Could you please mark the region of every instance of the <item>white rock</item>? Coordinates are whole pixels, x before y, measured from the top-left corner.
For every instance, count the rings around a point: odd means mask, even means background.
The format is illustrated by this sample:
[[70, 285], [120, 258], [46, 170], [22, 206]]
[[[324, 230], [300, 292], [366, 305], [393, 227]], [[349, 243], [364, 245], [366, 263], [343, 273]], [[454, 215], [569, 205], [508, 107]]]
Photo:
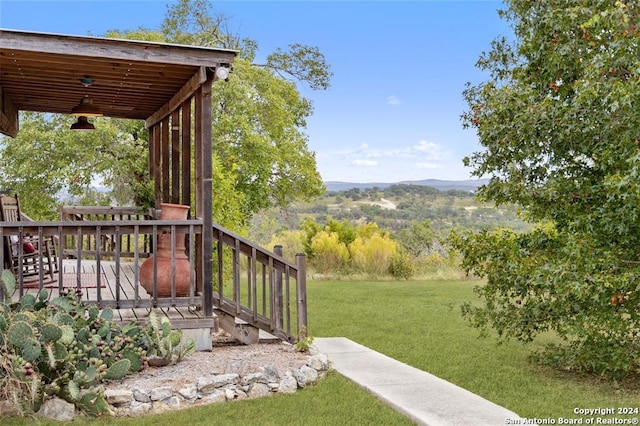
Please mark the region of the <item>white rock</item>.
[[228, 388], [224, 390], [225, 394], [226, 400], [234, 400], [236, 396], [236, 392], [232, 389]]
[[45, 401], [41, 407], [37, 414], [43, 417], [59, 421], [70, 421], [74, 419], [75, 413], [75, 406], [72, 404], [66, 401], [56, 397]]
[[317, 354], [310, 357], [307, 364], [312, 368], [318, 371], [325, 371], [329, 369], [329, 360], [326, 354]]
[[280, 384], [278, 390], [279, 393], [293, 393], [297, 390], [298, 386], [298, 382], [297, 382], [296, 378], [291, 375], [287, 375], [280, 380]]
[[160, 387], [158, 388], [152, 389], [150, 392], [150, 397], [151, 401], [161, 401], [166, 399], [172, 396], [173, 394], [173, 389], [169, 387]]
[[150, 393], [148, 390], [138, 389], [137, 388], [133, 390], [133, 396], [135, 400], [139, 402], [146, 403], [151, 402]]
[[129, 405], [128, 410], [128, 414], [132, 416], [135, 416], [144, 414], [148, 412], [152, 409], [152, 404], [149, 402], [142, 402], [134, 401]]
[[226, 400], [225, 392], [218, 390], [214, 390], [213, 392], [203, 396], [200, 400], [201, 402], [206, 403], [216, 403], [225, 402]]
[[249, 398], [257, 398], [265, 396], [269, 394], [270, 394], [270, 389], [268, 385], [261, 383], [255, 383], [251, 388], [247, 394]]
[[183, 388], [179, 389], [178, 392], [181, 396], [187, 400], [194, 400], [198, 397], [197, 386], [193, 384]]
[[119, 405], [127, 403], [134, 401], [134, 396], [132, 391], [125, 389], [107, 389], [104, 393], [105, 398], [106, 402], [112, 405]]

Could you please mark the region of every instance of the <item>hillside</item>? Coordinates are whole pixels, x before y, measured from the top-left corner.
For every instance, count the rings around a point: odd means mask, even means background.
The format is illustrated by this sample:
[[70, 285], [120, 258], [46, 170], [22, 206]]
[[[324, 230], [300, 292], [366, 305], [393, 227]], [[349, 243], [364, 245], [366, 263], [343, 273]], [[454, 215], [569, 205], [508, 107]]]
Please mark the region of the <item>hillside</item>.
[[404, 181], [392, 183], [381, 183], [377, 182], [363, 183], [359, 183], [335, 181], [328, 181], [324, 183], [328, 191], [346, 191], [355, 188], [362, 190], [376, 187], [381, 189], [385, 189], [394, 185], [407, 185], [428, 186], [442, 191], [451, 190], [475, 191], [480, 186], [488, 182], [488, 179], [468, 180], [453, 181], [449, 180], [426, 179], [417, 181]]
[[517, 230], [527, 229], [530, 225], [522, 221], [517, 214], [518, 210], [516, 206], [503, 206], [497, 208], [491, 204], [480, 202], [472, 191], [462, 184], [455, 189], [440, 190], [432, 186], [411, 184], [388, 184], [384, 189], [371, 183], [372, 187], [362, 189], [356, 187], [341, 191], [329, 190], [322, 196], [311, 202], [296, 202], [284, 211], [271, 211], [256, 217], [256, 221], [261, 223], [262, 232], [268, 231], [263, 227], [297, 229], [304, 218], [309, 218], [321, 224], [326, 222], [328, 217], [339, 220], [374, 222], [380, 227], [393, 233], [407, 227], [414, 221], [430, 221], [433, 228], [437, 230], [443, 235], [453, 228], [463, 228], [476, 230], [506, 227]]

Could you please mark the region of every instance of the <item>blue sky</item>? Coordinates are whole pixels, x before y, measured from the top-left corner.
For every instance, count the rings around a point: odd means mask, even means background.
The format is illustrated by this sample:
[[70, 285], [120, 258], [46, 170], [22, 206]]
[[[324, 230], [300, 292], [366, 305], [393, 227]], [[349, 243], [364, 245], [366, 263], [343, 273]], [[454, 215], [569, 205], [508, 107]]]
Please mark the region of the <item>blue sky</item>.
[[[393, 182], [428, 179], [458, 180], [470, 178], [470, 170], [463, 167], [462, 158], [481, 149], [474, 131], [462, 129], [460, 116], [466, 108], [462, 95], [466, 81], [477, 83], [488, 78], [474, 67], [481, 52], [489, 49], [491, 41], [498, 36], [511, 34], [508, 25], [498, 17], [496, 10], [502, 7], [501, 1], [234, 1], [212, 1], [214, 9], [230, 17], [230, 29], [243, 37], [255, 39], [259, 44], [258, 62], [276, 48], [295, 43], [315, 45], [323, 52], [334, 73], [331, 88], [326, 91], [301, 90], [314, 104], [314, 114], [308, 121], [309, 148], [315, 152], [319, 170], [324, 181], [375, 182]], [[0, 28], [69, 34], [101, 36], [109, 29], [159, 28], [170, 2], [163, 0], [95, 0], [91, 1], [19, 0], [0, 0]]]

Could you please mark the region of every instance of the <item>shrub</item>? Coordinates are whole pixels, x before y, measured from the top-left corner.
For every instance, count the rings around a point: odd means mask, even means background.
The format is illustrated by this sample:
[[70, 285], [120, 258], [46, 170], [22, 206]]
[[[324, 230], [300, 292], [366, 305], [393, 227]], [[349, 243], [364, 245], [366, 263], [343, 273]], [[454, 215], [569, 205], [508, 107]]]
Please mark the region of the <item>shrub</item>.
[[349, 246], [349, 251], [351, 255], [352, 267], [356, 272], [360, 272], [377, 276], [386, 275], [392, 262], [392, 258], [397, 250], [397, 244], [387, 235], [383, 236], [378, 233], [374, 233], [369, 238], [357, 237]]
[[277, 245], [281, 245], [283, 249], [283, 255], [286, 260], [293, 262], [295, 262], [296, 254], [305, 252], [304, 241], [305, 235], [304, 231], [298, 230], [293, 230], [289, 231], [284, 231], [273, 236], [268, 246], [271, 250]]
[[311, 239], [311, 249], [313, 253], [313, 266], [319, 273], [330, 274], [339, 272], [349, 260], [349, 253], [347, 247], [339, 241], [339, 236], [336, 232], [329, 233], [325, 231], [320, 231]]
[[412, 277], [415, 273], [414, 259], [407, 253], [403, 250], [399, 250], [393, 255], [391, 259], [391, 263], [389, 267], [389, 272], [394, 278], [403, 279], [408, 279]]
[[159, 364], [169, 364], [176, 355], [178, 359], [196, 349], [193, 341], [180, 345], [182, 338], [181, 331], [172, 331], [168, 320], [164, 317], [159, 321], [152, 312], [149, 324], [139, 325], [133, 323], [123, 326], [113, 321], [113, 313], [110, 308], [100, 309], [95, 306], [84, 306], [79, 298], [72, 294], [66, 294], [49, 301], [47, 289], [41, 290], [37, 297], [31, 294], [23, 295], [16, 303], [9, 299], [15, 288], [15, 280], [8, 271], [3, 271], [0, 287], [5, 295], [5, 301], [0, 306], [0, 398], [13, 402], [18, 410], [25, 415], [36, 412], [47, 398], [54, 396], [64, 399], [89, 415], [109, 414], [108, 406], [97, 385], [104, 380], [119, 379], [130, 373], [142, 370], [153, 359]]

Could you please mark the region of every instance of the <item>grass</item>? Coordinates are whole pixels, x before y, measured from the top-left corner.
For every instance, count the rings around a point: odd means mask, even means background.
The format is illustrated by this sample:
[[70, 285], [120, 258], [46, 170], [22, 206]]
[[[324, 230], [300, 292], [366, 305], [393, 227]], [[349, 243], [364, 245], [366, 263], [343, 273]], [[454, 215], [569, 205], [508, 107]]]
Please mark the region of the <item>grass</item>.
[[[295, 394], [281, 395], [251, 400], [214, 404], [164, 413], [133, 418], [112, 418], [88, 419], [76, 418], [72, 424], [99, 426], [103, 425], [134, 426], [184, 425], [215, 425], [272, 426], [291, 425], [318, 426], [344, 424], [355, 425], [370, 425], [375, 424], [392, 425], [412, 425], [409, 420], [381, 402], [339, 374], [332, 372], [315, 386], [299, 390]], [[4, 426], [20, 426], [33, 425], [34, 421], [30, 419], [15, 419], [1, 418], [0, 423]], [[61, 423], [48, 420], [39, 420], [37, 425], [44, 426], [60, 425]]]
[[[639, 407], [640, 391], [619, 389], [615, 384], [537, 367], [527, 360], [531, 348], [514, 342], [500, 345], [493, 338], [483, 339], [461, 319], [459, 304], [474, 297], [472, 290], [474, 283], [464, 281], [380, 282], [310, 281], [308, 285], [308, 294], [310, 334], [316, 337], [345, 337], [459, 385], [515, 412], [522, 416], [539, 418], [580, 417], [573, 414], [574, 408], [621, 407]], [[184, 424], [305, 425], [328, 425], [411, 424], [407, 419], [338, 374], [332, 373], [315, 386], [306, 388], [291, 395], [282, 395], [254, 400], [212, 405], [134, 419], [106, 419], [74, 421], [74, 424], [159, 425]], [[30, 419], [0, 419], [2, 425], [23, 425], [34, 424]], [[43, 425], [59, 424], [51, 421], [39, 421]]]
[[528, 361], [528, 355], [533, 347], [514, 342], [499, 345], [495, 338], [479, 338], [479, 332], [469, 327], [461, 317], [459, 305], [464, 301], [476, 299], [472, 289], [475, 284], [467, 281], [411, 282], [333, 282], [310, 282], [308, 292], [310, 333], [315, 336], [344, 336], [387, 355], [452, 382], [511, 410], [522, 416], [544, 418], [573, 417], [574, 407], [637, 407], [640, 400], [640, 391], [621, 389], [613, 383], [537, 367]]

